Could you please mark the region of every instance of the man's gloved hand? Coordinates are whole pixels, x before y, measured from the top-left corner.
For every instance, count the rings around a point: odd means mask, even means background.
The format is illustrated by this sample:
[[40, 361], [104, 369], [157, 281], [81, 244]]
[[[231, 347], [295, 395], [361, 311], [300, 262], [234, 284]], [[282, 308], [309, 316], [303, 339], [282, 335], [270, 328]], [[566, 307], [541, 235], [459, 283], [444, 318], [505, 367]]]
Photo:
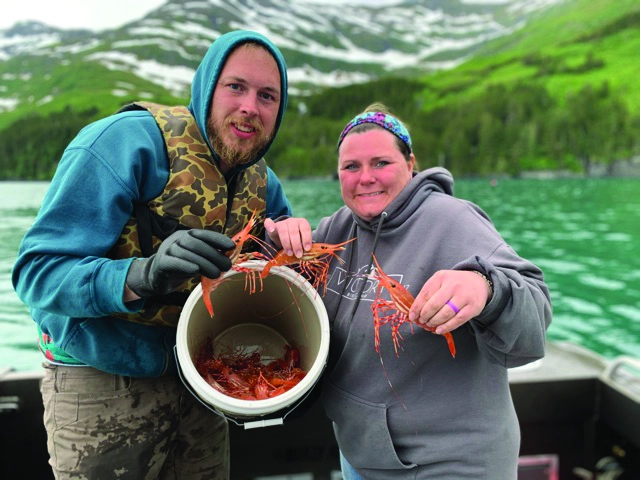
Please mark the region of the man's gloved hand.
[[175, 290], [185, 281], [199, 274], [209, 278], [216, 278], [220, 276], [221, 272], [229, 270], [232, 265], [230, 259], [220, 252], [232, 249], [236, 246], [233, 240], [227, 236], [213, 231], [200, 229], [176, 231], [162, 242], [157, 253], [148, 258], [136, 260], [132, 263], [126, 278], [126, 285], [136, 294], [141, 297], [148, 297], [167, 294]]

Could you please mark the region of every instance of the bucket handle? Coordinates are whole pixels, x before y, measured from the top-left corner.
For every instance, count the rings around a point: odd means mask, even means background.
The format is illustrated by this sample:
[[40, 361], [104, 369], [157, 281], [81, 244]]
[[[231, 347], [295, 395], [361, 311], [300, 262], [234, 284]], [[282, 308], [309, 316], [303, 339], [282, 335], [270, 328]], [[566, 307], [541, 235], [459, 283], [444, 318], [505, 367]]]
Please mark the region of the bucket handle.
[[283, 424], [285, 418], [307, 398], [313, 389], [311, 387], [309, 390], [296, 404], [280, 418], [265, 419], [242, 423], [240, 423], [233, 418], [228, 416], [212, 407], [201, 399], [199, 395], [195, 392], [186, 380], [183, 375], [178, 358], [177, 351], [177, 344], [174, 347], [174, 354], [176, 361], [178, 374], [184, 386], [204, 407], [227, 420], [232, 422], [238, 426], [242, 427], [246, 430], [250, 429]]

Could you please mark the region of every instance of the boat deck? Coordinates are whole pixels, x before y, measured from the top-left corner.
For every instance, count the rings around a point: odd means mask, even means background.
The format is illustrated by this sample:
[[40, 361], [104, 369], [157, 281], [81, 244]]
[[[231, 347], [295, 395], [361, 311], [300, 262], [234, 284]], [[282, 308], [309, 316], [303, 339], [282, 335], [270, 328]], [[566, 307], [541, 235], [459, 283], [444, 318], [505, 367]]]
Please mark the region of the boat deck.
[[[581, 478], [577, 473], [593, 471], [599, 460], [608, 457], [625, 468], [625, 478], [640, 478], [640, 359], [627, 359], [611, 362], [588, 350], [572, 344], [549, 342], [545, 359], [509, 371], [510, 386], [522, 433], [521, 452], [523, 460], [519, 480]], [[233, 480], [304, 480], [336, 480], [340, 478], [338, 452], [331, 427], [319, 403], [309, 402], [298, 412], [294, 411], [281, 425], [247, 430], [230, 422], [231, 439], [232, 475]], [[3, 460], [0, 464], [0, 478], [36, 478], [45, 480], [54, 478], [47, 463], [46, 437], [42, 423], [43, 410], [39, 390], [40, 372], [22, 372], [0, 371], [0, 450]], [[27, 450], [29, 454], [28, 466], [16, 462]]]

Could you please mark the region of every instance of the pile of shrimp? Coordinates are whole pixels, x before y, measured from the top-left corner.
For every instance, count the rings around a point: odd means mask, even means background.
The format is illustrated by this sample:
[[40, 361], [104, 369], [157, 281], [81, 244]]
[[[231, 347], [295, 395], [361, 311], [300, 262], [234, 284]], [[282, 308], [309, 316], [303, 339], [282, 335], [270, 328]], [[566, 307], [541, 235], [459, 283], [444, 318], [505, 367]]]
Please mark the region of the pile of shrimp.
[[249, 353], [243, 350], [229, 350], [215, 355], [213, 343], [209, 337], [203, 343], [194, 361], [195, 368], [206, 382], [221, 393], [234, 398], [244, 400], [261, 400], [275, 397], [295, 387], [305, 376], [307, 372], [300, 368], [300, 355], [298, 350], [288, 345], [284, 345], [284, 353], [283, 357], [268, 362], [264, 362], [260, 353], [256, 351]]

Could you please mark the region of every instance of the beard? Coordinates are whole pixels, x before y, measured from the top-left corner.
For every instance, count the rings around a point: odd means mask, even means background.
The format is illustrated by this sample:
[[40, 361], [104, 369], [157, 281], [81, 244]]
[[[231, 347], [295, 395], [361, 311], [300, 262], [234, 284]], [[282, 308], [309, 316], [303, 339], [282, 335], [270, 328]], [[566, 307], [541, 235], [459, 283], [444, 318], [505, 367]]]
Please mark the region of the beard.
[[[255, 160], [261, 150], [265, 148], [271, 140], [272, 136], [269, 134], [265, 134], [263, 124], [256, 119], [241, 117], [228, 117], [223, 121], [217, 121], [214, 117], [209, 117], [207, 124], [207, 132], [210, 143], [213, 149], [218, 155], [221, 161], [226, 167], [231, 168], [248, 163]], [[220, 134], [221, 131], [230, 131], [230, 127], [231, 123], [246, 125], [250, 125], [255, 131], [255, 135], [249, 139], [244, 139], [233, 136], [232, 142], [226, 142]]]

